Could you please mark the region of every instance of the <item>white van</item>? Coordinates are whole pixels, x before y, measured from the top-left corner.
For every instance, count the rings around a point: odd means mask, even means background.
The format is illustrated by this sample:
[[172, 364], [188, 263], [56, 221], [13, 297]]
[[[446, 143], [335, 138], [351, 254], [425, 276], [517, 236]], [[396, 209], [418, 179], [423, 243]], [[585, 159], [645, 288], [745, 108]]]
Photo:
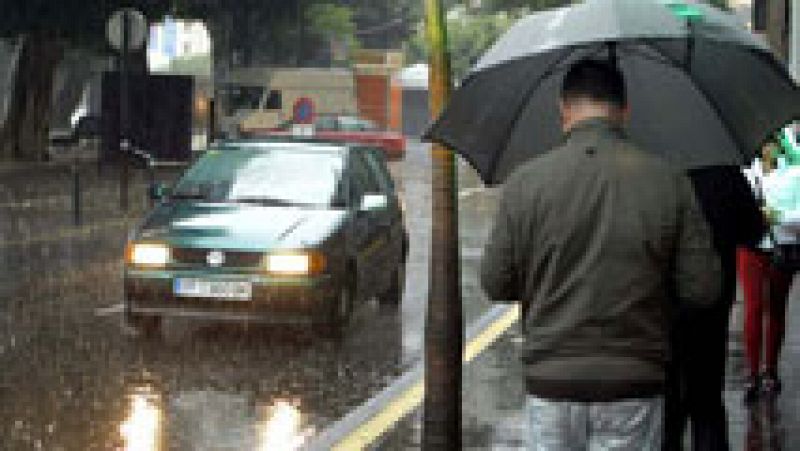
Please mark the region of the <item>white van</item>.
[[222, 100], [220, 104], [219, 119], [220, 129], [224, 132], [256, 132], [274, 129], [280, 124], [292, 119], [294, 106], [299, 98], [308, 98], [315, 104], [315, 113], [321, 115], [358, 115], [355, 81], [352, 70], [337, 68], [255, 68], [234, 69], [226, 80], [218, 84], [218, 98]]

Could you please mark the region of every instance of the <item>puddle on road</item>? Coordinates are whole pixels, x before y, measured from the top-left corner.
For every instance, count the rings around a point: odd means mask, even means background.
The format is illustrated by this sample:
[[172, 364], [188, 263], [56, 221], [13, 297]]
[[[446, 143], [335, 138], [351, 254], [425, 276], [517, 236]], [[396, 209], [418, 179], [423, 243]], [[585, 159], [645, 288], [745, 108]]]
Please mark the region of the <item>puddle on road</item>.
[[147, 385], [142, 387], [135, 387], [133, 392], [129, 396], [129, 411], [127, 417], [118, 430], [124, 441], [123, 451], [158, 451], [162, 449], [163, 414], [160, 395]]
[[298, 401], [277, 400], [273, 405], [262, 409], [265, 420], [258, 427], [259, 431], [259, 442], [256, 449], [260, 451], [296, 450], [303, 446], [314, 433], [314, 427], [304, 427], [301, 410]]
[[250, 449], [258, 451], [288, 451], [301, 448], [315, 432], [315, 428], [308, 425], [308, 415], [302, 411], [302, 401], [298, 398], [278, 398], [273, 401], [260, 403], [240, 394], [209, 390], [183, 392], [172, 396], [162, 394], [151, 385], [133, 386], [126, 399], [127, 409], [126, 415], [118, 430], [121, 441], [120, 451], [161, 451], [169, 449]]

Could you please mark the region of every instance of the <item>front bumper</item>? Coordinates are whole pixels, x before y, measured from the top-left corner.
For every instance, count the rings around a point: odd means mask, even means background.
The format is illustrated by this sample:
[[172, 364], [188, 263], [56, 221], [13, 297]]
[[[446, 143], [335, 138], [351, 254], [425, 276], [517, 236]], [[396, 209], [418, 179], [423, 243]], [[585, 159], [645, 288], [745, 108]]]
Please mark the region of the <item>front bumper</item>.
[[[329, 304], [335, 301], [339, 291], [331, 275], [323, 275], [308, 277], [282, 277], [248, 274], [210, 274], [206, 271], [164, 271], [127, 269], [125, 275], [126, 311], [133, 314], [221, 321], [272, 323], [309, 323], [325, 317]], [[175, 296], [174, 283], [175, 278], [193, 278], [222, 281], [249, 281], [252, 285], [252, 296], [250, 300], [234, 300]]]

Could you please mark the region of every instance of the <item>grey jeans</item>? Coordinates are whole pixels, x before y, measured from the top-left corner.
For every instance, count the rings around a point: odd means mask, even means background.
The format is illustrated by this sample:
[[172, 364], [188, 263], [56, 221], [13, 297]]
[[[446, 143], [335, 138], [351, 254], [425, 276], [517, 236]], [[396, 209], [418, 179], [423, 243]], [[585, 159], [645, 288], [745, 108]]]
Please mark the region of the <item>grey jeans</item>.
[[603, 450], [626, 451], [660, 451], [662, 446], [664, 404], [662, 398], [628, 400], [605, 403], [589, 403], [553, 401], [527, 396], [527, 409], [529, 424], [528, 451], [599, 451]]

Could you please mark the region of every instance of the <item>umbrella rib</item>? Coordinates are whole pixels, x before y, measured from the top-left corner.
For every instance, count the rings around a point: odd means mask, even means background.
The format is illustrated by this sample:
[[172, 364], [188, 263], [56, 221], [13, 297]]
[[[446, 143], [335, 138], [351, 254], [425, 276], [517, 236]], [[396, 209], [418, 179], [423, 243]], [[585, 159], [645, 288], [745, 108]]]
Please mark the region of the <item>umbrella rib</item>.
[[[577, 47], [570, 47], [563, 57], [556, 59], [542, 74], [525, 92], [520, 103], [507, 127], [501, 146], [497, 149], [505, 149], [510, 141], [513, 130], [525, 109], [530, 99], [545, 79], [552, 75], [563, 61], [569, 58], [577, 49]], [[488, 173], [494, 175], [500, 160], [501, 153], [498, 151], [497, 156], [492, 163]]]
[[[692, 84], [704, 98], [715, 114], [736, 145], [737, 150], [742, 159], [742, 164], [747, 163], [748, 157], [743, 148], [744, 144], [734, 130], [733, 126], [722, 113], [721, 107], [716, 103], [702, 85], [696, 82], [691, 72], [691, 65], [682, 66], [671, 58], [657, 47], [650, 45], [651, 48], [660, 55], [670, 61], [672, 66], [679, 69], [685, 69], [685, 73], [693, 82]], [[689, 55], [688, 59], [691, 60], [694, 55]]]

